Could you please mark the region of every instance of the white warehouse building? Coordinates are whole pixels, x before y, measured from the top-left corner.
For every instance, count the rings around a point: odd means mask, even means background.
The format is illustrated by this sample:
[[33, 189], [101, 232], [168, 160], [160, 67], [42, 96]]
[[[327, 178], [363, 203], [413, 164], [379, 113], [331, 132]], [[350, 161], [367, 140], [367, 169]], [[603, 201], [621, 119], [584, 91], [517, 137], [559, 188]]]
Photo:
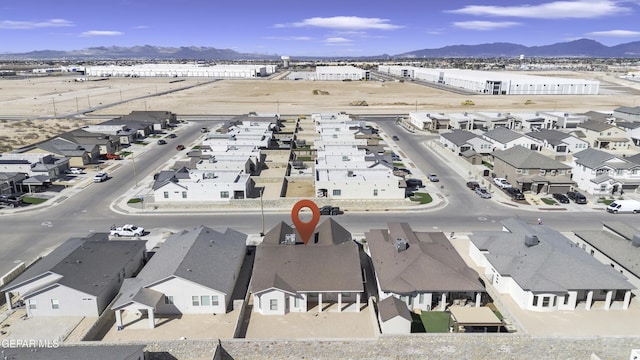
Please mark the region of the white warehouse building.
[[316, 69], [316, 73], [315, 80], [338, 80], [336, 81], [345, 80], [359, 81], [362, 80], [369, 80], [370, 76], [370, 72], [353, 66], [317, 66]]
[[386, 74], [431, 82], [464, 89], [482, 94], [497, 95], [597, 95], [599, 91], [599, 81], [528, 75], [513, 73], [452, 69], [438, 69], [415, 67], [379, 65], [378, 71]]
[[276, 65], [248, 65], [236, 64], [214, 65], [182, 64], [141, 64], [129, 66], [112, 65], [106, 66], [87, 66], [85, 69], [86, 76], [103, 77], [113, 76], [114, 77], [202, 77], [225, 78], [252, 78], [269, 76], [275, 72], [277, 67]]

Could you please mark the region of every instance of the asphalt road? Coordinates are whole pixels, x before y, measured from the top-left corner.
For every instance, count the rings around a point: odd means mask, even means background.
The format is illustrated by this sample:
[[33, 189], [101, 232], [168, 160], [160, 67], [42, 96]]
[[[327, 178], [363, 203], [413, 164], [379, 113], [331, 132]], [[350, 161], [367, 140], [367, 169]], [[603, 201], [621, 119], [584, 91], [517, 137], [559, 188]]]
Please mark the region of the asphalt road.
[[[176, 155], [175, 145], [179, 143], [186, 145], [191, 144], [201, 135], [199, 130], [202, 125], [213, 126], [215, 121], [198, 122], [196, 117], [191, 117], [191, 126], [181, 129], [177, 138], [172, 140], [165, 146], [152, 145], [141, 154], [134, 154], [134, 160], [121, 160], [118, 168], [109, 174], [111, 178], [107, 182], [91, 184], [58, 204], [39, 211], [0, 216], [0, 243], [2, 247], [0, 254], [0, 274], [4, 274], [21, 261], [30, 262], [38, 256], [49, 251], [70, 237], [82, 237], [92, 232], [106, 232], [112, 224], [133, 223], [152, 230], [160, 228], [174, 230], [188, 229], [202, 224], [221, 231], [227, 226], [246, 233], [260, 233], [262, 226], [260, 209], [242, 214], [232, 213], [198, 214], [181, 213], [144, 215], [124, 215], [110, 211], [110, 205], [116, 198], [135, 185], [136, 179], [133, 174], [134, 161], [137, 179], [153, 175], [172, 157]], [[395, 124], [396, 117], [360, 118], [378, 123], [379, 127], [390, 135], [397, 135], [400, 139], [397, 144], [413, 163], [425, 173], [436, 172], [441, 179], [442, 193], [448, 205], [444, 207], [424, 211], [375, 213], [351, 211], [335, 218], [352, 233], [361, 233], [373, 228], [381, 228], [388, 222], [408, 222], [415, 230], [426, 231], [465, 232], [500, 229], [499, 221], [509, 217], [515, 217], [533, 223], [540, 217], [544, 219], [544, 224], [562, 231], [570, 231], [576, 229], [599, 229], [601, 220], [615, 216], [617, 220], [635, 220], [632, 215], [613, 215], [597, 212], [546, 212], [519, 210], [502, 205], [493, 200], [481, 199], [466, 188], [465, 181], [422, 144], [428, 136], [410, 133]], [[290, 213], [265, 213], [265, 229], [269, 230], [280, 221], [290, 222]]]

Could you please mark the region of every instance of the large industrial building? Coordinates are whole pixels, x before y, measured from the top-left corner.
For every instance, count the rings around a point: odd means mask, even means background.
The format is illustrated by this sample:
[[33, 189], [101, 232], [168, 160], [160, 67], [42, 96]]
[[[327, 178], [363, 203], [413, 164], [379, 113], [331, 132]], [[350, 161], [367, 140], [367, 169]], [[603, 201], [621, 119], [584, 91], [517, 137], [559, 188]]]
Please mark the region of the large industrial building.
[[370, 72], [353, 66], [317, 66], [316, 71], [315, 80], [343, 80], [352, 81], [369, 80]]
[[268, 64], [252, 65], [235, 64], [213, 65], [187, 64], [139, 64], [141, 65], [122, 66], [118, 65], [100, 66], [87, 66], [85, 70], [86, 76], [106, 77], [110, 76], [117, 77], [202, 77], [225, 78], [252, 78], [269, 76], [276, 71], [277, 65]]
[[481, 94], [498, 95], [597, 95], [599, 90], [599, 81], [516, 74], [512, 73], [451, 69], [438, 69], [404, 66], [397, 66], [379, 65], [378, 71], [382, 73], [401, 77], [432, 82], [457, 88], [461, 88]]

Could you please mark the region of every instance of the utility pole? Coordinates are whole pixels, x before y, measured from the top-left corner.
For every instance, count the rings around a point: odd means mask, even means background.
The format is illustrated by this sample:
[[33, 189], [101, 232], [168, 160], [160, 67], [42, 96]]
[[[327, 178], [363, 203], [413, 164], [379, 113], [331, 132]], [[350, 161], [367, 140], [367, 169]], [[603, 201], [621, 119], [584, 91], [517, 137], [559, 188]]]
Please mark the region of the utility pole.
[[54, 113], [54, 117], [57, 117], [57, 114], [55, 102], [55, 98], [52, 98], [53, 106]]

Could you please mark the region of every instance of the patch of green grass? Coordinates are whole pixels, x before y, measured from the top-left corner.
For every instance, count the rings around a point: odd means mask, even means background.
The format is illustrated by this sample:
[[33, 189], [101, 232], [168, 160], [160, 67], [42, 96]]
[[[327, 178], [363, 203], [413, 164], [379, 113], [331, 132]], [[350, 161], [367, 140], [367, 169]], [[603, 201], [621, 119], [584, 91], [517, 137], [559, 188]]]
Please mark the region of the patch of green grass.
[[433, 200], [430, 194], [426, 193], [415, 192], [413, 196], [410, 197], [411, 201], [415, 201], [420, 203], [421, 204], [427, 204], [433, 201]]
[[600, 198], [599, 198], [597, 202], [608, 206], [609, 205], [615, 201], [614, 199], [607, 199], [602, 197]]
[[493, 311], [497, 318], [501, 321], [504, 319], [503, 315], [497, 310], [493, 310]]
[[450, 319], [449, 313], [440, 311], [423, 311], [420, 315], [422, 321], [425, 329], [427, 333], [449, 333], [449, 328], [453, 322]]
[[491, 169], [493, 169], [493, 164], [490, 163], [486, 161], [481, 162], [488, 168]]
[[193, 147], [192, 150], [198, 150], [201, 148], [199, 147], [201, 146], [197, 145]]
[[547, 205], [552, 205], [556, 204], [556, 201], [554, 199], [548, 198], [541, 198], [541, 201], [545, 203]]
[[39, 204], [44, 202], [48, 200], [49, 199], [44, 198], [34, 197], [23, 197], [22, 199], [24, 203], [33, 204]]
[[129, 199], [127, 203], [129, 204], [138, 203], [142, 202], [142, 199], [140, 198], [133, 198]]
[[135, 144], [140, 145], [141, 145], [145, 146], [149, 144], [148, 142], [140, 141], [136, 141]]
[[425, 333], [426, 331], [422, 320], [419, 314], [414, 314], [416, 313], [411, 312], [412, 321], [411, 325], [411, 329], [410, 332], [413, 333]]
[[299, 161], [310, 161], [313, 159], [309, 156], [296, 156], [296, 160]]
[[394, 162], [393, 165], [395, 167], [404, 167], [404, 164], [401, 162]]

